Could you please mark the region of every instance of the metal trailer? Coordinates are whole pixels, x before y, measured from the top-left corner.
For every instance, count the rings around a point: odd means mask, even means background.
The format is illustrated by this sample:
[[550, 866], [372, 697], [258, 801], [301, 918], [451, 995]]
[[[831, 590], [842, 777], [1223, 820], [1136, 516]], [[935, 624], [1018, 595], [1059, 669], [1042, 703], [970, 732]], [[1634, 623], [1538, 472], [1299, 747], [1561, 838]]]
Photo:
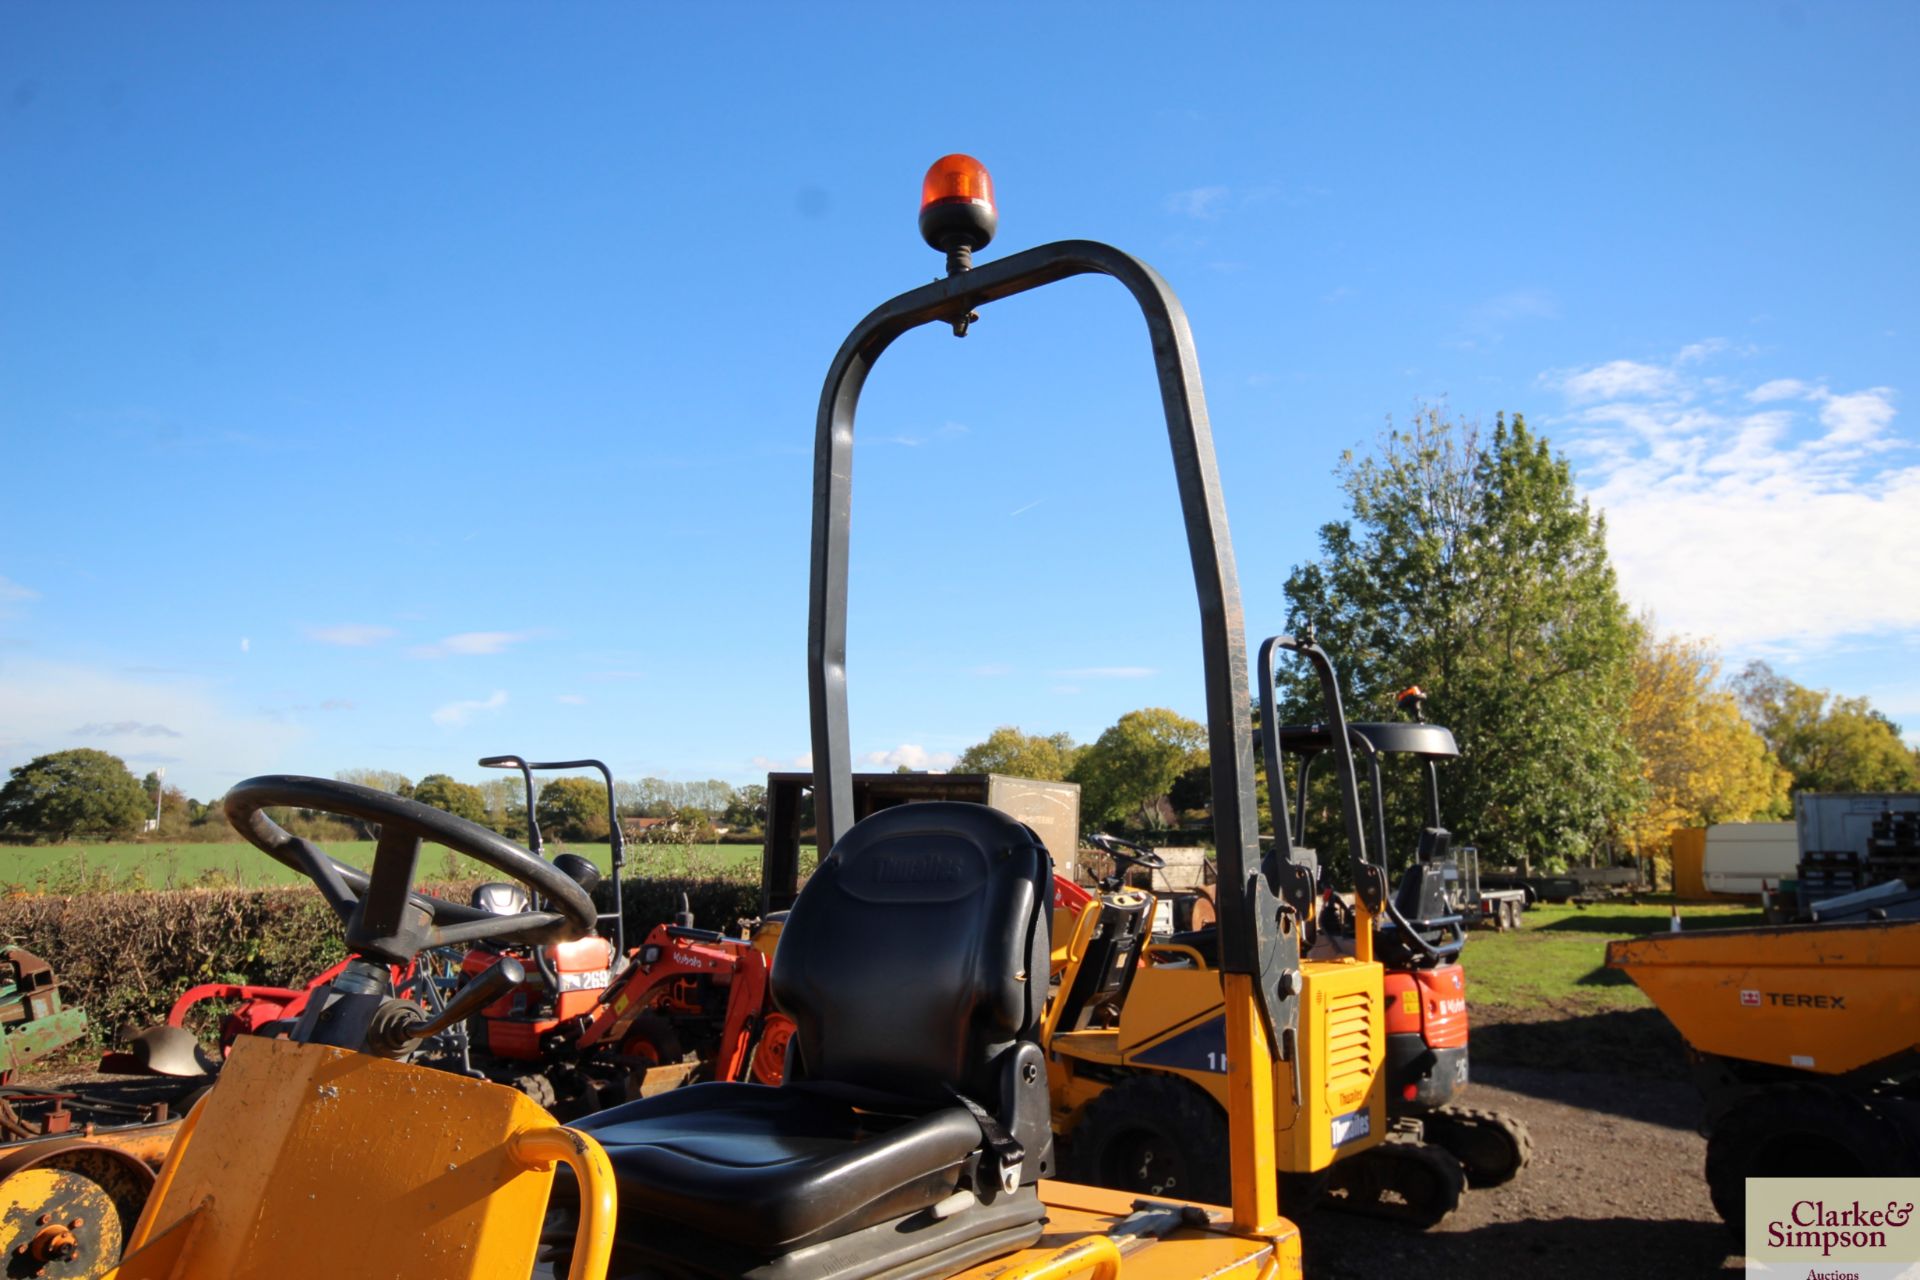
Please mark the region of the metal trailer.
[[1468, 844], [1457, 851], [1455, 873], [1458, 877], [1450, 895], [1456, 909], [1464, 914], [1477, 913], [1480, 922], [1499, 931], [1518, 929], [1529, 900], [1526, 888], [1508, 885], [1498, 886], [1482, 881], [1476, 847]]
[[[937, 800], [973, 802], [995, 807], [1031, 827], [1054, 854], [1056, 872], [1070, 880], [1077, 879], [1077, 847], [1079, 839], [1080, 787], [1077, 783], [1042, 781], [992, 774], [852, 774], [854, 820], [901, 803]], [[760, 908], [762, 915], [790, 907], [799, 889], [803, 798], [815, 786], [812, 772], [776, 772], [768, 774]]]

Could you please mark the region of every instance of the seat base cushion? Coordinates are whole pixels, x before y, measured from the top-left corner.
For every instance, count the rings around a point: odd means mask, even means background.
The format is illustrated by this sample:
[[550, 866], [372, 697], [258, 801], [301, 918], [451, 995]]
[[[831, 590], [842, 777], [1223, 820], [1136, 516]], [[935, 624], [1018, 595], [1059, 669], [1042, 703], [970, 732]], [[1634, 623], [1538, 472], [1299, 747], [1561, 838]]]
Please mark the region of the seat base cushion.
[[775, 1088], [746, 1084], [706, 1084], [611, 1108], [579, 1123], [605, 1147], [616, 1176], [621, 1223], [643, 1216], [666, 1219], [761, 1252], [787, 1251], [919, 1211], [954, 1194], [963, 1163], [982, 1143], [978, 1124], [963, 1107], [944, 1107], [908, 1119], [872, 1114], [798, 1085]]
[[[649, 1216], [629, 1216], [623, 1202], [615, 1250], [606, 1280], [937, 1280], [1034, 1244], [1044, 1231], [1045, 1208], [1033, 1186], [985, 1205], [977, 1204], [940, 1219], [926, 1209], [797, 1249], [767, 1255], [741, 1246], [737, 1241], [687, 1229], [683, 1222]], [[569, 1273], [571, 1221], [550, 1221], [546, 1238], [553, 1247], [544, 1250], [531, 1280], [561, 1280]]]

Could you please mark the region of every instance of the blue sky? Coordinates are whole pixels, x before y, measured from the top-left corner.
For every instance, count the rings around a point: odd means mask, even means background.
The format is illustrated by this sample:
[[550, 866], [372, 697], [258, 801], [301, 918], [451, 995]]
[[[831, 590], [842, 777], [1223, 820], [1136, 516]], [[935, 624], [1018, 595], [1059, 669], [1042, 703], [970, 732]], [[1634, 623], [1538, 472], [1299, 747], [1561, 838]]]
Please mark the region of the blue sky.
[[[1920, 433], [1915, 430], [1920, 9], [1910, 4], [1208, 6], [894, 6], [8, 6], [0, 10], [0, 767], [67, 745], [101, 745], [205, 798], [252, 772], [375, 767], [476, 778], [479, 754], [601, 755], [622, 775], [746, 780], [806, 753], [804, 604], [812, 419], [821, 376], [844, 332], [874, 304], [939, 272], [913, 228], [920, 173], [939, 154], [968, 150], [993, 169], [1003, 216], [994, 254], [1068, 236], [1107, 239], [1152, 261], [1182, 295], [1197, 334], [1253, 638], [1284, 625], [1283, 579], [1341, 507], [1333, 463], [1426, 400], [1468, 419], [1519, 410], [1575, 457], [1583, 485], [1608, 511], [1625, 592], [1671, 627], [1717, 636], [1732, 665], [1759, 654], [1802, 681], [1866, 696], [1920, 731]], [[1202, 710], [1190, 584], [1142, 328], [1113, 285], [1083, 280], [991, 308], [965, 342], [927, 330], [888, 353], [863, 403], [855, 494], [851, 677], [855, 750], [876, 764], [939, 765], [1002, 722], [1089, 738], [1135, 706]]]

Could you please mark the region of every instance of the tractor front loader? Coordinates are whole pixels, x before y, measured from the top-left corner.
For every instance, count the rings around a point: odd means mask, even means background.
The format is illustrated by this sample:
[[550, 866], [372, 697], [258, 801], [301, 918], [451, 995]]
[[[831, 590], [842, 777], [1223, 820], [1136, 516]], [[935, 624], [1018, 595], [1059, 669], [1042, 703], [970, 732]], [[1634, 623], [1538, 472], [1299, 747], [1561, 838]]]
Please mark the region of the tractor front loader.
[[[1172, 290], [1139, 260], [1094, 241], [1061, 242], [976, 265], [997, 221], [986, 171], [968, 157], [947, 156], [926, 175], [920, 230], [948, 258], [948, 275], [883, 303], [856, 326], [831, 364], [817, 419], [807, 663], [822, 861], [787, 915], [771, 980], [775, 1001], [795, 1022], [783, 1084], [705, 1083], [618, 1105], [565, 1129], [520, 1092], [400, 1061], [412, 1043], [521, 985], [525, 971], [510, 954], [468, 982], [437, 1016], [393, 994], [391, 970], [427, 947], [492, 942], [533, 947], [587, 936], [599, 922], [586, 891], [547, 862], [489, 831], [407, 800], [323, 779], [275, 776], [242, 781], [226, 795], [228, 819], [262, 850], [308, 875], [341, 917], [350, 961], [285, 1042], [244, 1038], [173, 1146], [117, 1275], [129, 1280], [208, 1275], [234, 1280], [674, 1277], [751, 1280], [1283, 1280], [1300, 1275], [1300, 1236], [1274, 1205], [1276, 1083], [1307, 1070], [1297, 1057], [1301, 993], [1297, 924], [1259, 874], [1246, 654], [1235, 569], [1191, 336]], [[1221, 1020], [1228, 1167], [1221, 1207], [1054, 1182], [1047, 1057], [1041, 1047], [1053, 888], [1050, 855], [1032, 829], [990, 806], [949, 801], [899, 805], [854, 823], [846, 677], [847, 566], [855, 409], [868, 371], [895, 338], [926, 324], [967, 331], [990, 304], [1072, 276], [1111, 276], [1139, 305], [1153, 350], [1198, 597], [1219, 852], [1219, 966], [1205, 973]], [[548, 905], [499, 916], [411, 892], [423, 839], [485, 861]], [[382, 828], [368, 874], [275, 827], [266, 811], [282, 804], [359, 818]]]

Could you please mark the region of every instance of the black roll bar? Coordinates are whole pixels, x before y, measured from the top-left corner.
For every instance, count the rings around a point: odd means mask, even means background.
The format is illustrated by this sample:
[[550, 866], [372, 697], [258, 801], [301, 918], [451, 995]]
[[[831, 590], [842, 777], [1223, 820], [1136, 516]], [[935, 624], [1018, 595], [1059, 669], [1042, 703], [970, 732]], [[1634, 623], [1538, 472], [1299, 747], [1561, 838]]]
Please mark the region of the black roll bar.
[[865, 380], [882, 353], [901, 335], [923, 324], [958, 321], [988, 303], [1075, 276], [1103, 273], [1124, 285], [1141, 309], [1152, 346], [1200, 609], [1219, 884], [1221, 966], [1226, 972], [1256, 975], [1268, 1043], [1280, 1053], [1279, 1029], [1292, 1025], [1290, 997], [1280, 991], [1282, 964], [1275, 894], [1260, 874], [1244, 623], [1234, 560], [1196, 356], [1184, 310], [1166, 282], [1142, 261], [1103, 243], [1077, 240], [1051, 243], [957, 272], [880, 304], [851, 330], [830, 366], [819, 401], [814, 468], [808, 649], [810, 713], [818, 825], [824, 847], [831, 848], [853, 824], [853, 811], [846, 683], [847, 572], [855, 414]]

